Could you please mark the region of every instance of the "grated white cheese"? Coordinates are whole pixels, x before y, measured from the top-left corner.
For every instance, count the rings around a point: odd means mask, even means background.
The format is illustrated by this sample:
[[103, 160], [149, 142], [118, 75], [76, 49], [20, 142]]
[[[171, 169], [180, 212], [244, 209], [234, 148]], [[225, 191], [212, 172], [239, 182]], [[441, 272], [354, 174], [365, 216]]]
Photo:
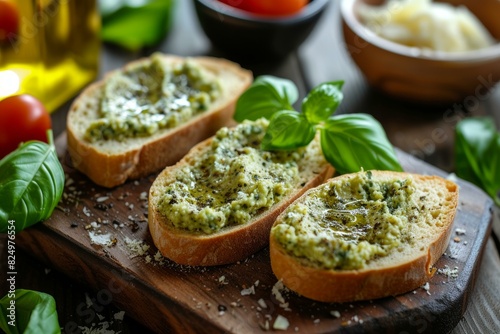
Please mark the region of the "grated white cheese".
[[252, 286], [246, 289], [242, 289], [240, 293], [241, 293], [242, 296], [251, 295], [251, 294], [255, 294], [255, 288], [253, 284]]
[[278, 315], [275, 320], [273, 324], [273, 329], [278, 330], [287, 330], [290, 324], [288, 320], [288, 319], [281, 315]]
[[100, 196], [102, 197], [98, 197], [96, 200], [98, 203], [103, 202], [109, 199], [109, 196]]
[[128, 238], [130, 237], [125, 237], [125, 243], [128, 249], [131, 254], [130, 258], [131, 258], [144, 255], [149, 250], [150, 246], [144, 243], [144, 241], [133, 239]]
[[119, 320], [122, 321], [124, 319], [125, 311], [118, 311], [120, 312], [115, 313], [113, 317], [114, 317], [115, 320]]
[[421, 288], [425, 290], [428, 295], [431, 295], [430, 290], [430, 286], [429, 282], [428, 282], [424, 284]]
[[445, 265], [445, 267], [440, 269], [438, 269], [438, 274], [440, 274], [445, 276], [448, 278], [457, 278], [458, 276], [458, 267], [454, 267], [452, 270], [448, 265]]
[[277, 282], [276, 282], [272, 289], [272, 295], [274, 295], [277, 301], [283, 304], [286, 302], [281, 292], [282, 290], [286, 289], [284, 286], [282, 281], [280, 280]]
[[341, 315], [339, 311], [335, 310], [331, 310], [333, 311], [330, 311], [330, 313], [333, 317], [338, 318], [340, 318]]
[[390, 0], [381, 6], [373, 6], [361, 2], [357, 9], [357, 13], [364, 23], [377, 34], [384, 38], [400, 44], [423, 49], [444, 52], [460, 52], [474, 50], [488, 47], [496, 43], [494, 38], [474, 14], [464, 6], [454, 6], [448, 3], [434, 2], [430, 0], [408, 0], [404, 1]]
[[112, 236], [110, 233], [100, 234], [91, 230], [89, 231], [88, 231], [90, 239], [91, 244], [101, 245], [106, 246], [111, 246], [113, 245], [113, 241]]
[[85, 205], [82, 210], [84, 214], [88, 217], [92, 216], [91, 215], [91, 212]]
[[268, 308], [267, 307], [267, 305], [265, 301], [263, 300], [265, 299], [260, 298], [258, 301], [259, 306], [263, 308], [264, 309]]

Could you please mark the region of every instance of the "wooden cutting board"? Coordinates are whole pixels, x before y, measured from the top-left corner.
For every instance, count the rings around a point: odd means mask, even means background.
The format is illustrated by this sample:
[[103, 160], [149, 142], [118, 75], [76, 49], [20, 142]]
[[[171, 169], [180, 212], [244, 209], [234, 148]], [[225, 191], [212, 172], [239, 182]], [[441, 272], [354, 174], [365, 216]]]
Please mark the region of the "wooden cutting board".
[[[67, 175], [67, 183], [62, 201], [50, 219], [24, 231], [17, 236], [18, 245], [41, 260], [96, 291], [97, 301], [103, 304], [112, 302], [157, 333], [254, 333], [272, 330], [274, 321], [280, 315], [286, 318], [290, 325], [285, 332], [314, 333], [349, 332], [448, 332], [457, 324], [465, 311], [486, 242], [491, 230], [492, 203], [482, 191], [466, 182], [459, 180], [460, 190], [459, 206], [448, 248], [435, 267], [441, 272], [449, 268], [448, 274], [436, 273], [427, 286], [400, 296], [365, 302], [338, 304], [314, 302], [282, 288], [270, 269], [268, 249], [264, 249], [244, 261], [233, 265], [205, 268], [181, 266], [158, 256], [147, 229], [147, 193], [155, 175], [110, 190], [96, 186], [72, 167], [65, 150], [66, 144], [64, 133], [58, 140], [56, 145]], [[406, 171], [447, 176], [443, 172], [398, 150], [401, 162]]]

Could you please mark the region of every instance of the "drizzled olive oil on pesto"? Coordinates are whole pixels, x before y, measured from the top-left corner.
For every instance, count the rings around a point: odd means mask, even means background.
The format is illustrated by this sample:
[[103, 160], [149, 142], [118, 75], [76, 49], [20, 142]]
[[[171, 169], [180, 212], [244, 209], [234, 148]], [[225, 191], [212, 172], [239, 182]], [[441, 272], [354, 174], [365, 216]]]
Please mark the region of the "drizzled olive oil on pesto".
[[409, 230], [412, 219], [416, 219], [417, 208], [412, 197], [415, 188], [412, 177], [400, 180], [372, 181], [370, 172], [362, 172], [338, 182], [328, 183], [311, 191], [304, 201], [293, 204], [286, 209], [282, 220], [271, 231], [272, 236], [285, 250], [294, 256], [305, 259], [325, 269], [339, 269], [350, 270], [363, 268], [370, 261], [388, 254], [410, 240]]
[[298, 186], [299, 178], [298, 162], [304, 157], [305, 148], [288, 151], [267, 152], [260, 149], [260, 145], [269, 121], [262, 119], [254, 122], [245, 121], [233, 128], [223, 128], [218, 131], [212, 141], [211, 147], [197, 159], [176, 172], [176, 180], [167, 186], [159, 204], [160, 212], [177, 228], [208, 234], [219, 231], [222, 227], [244, 224], [285, 197]]
[[91, 142], [101, 140], [123, 140], [129, 138], [149, 136], [162, 129], [173, 128], [188, 121], [192, 118], [208, 109], [210, 105], [220, 94], [220, 85], [215, 78], [209, 78], [202, 68], [190, 59], [174, 65], [166, 65], [159, 54], [154, 54], [150, 61], [113, 74], [105, 80], [105, 85], [101, 96], [99, 118], [91, 123], [85, 134], [85, 139]]

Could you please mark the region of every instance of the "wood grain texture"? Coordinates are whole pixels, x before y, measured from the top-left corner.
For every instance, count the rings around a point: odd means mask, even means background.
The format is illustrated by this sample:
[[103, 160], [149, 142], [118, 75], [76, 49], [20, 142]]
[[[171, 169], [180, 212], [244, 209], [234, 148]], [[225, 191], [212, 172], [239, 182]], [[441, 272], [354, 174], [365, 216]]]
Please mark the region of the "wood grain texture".
[[[473, 288], [482, 253], [491, 228], [491, 203], [481, 191], [467, 183], [458, 181], [461, 188], [459, 208], [453, 228], [466, 230], [465, 235], [452, 235], [452, 239], [459, 236], [459, 242], [451, 240], [445, 255], [436, 264], [437, 269], [458, 267], [458, 278], [452, 278], [437, 274], [431, 279], [428, 291], [421, 288], [401, 296], [373, 301], [342, 304], [318, 303], [282, 289], [282, 300], [272, 293], [277, 282], [270, 267], [267, 247], [239, 264], [207, 268], [180, 266], [162, 258], [155, 258], [156, 251], [149, 234], [145, 215], [147, 202], [144, 196], [153, 180], [154, 175], [110, 190], [95, 186], [82, 175], [71, 168], [65, 149], [65, 137], [61, 136], [57, 143], [69, 181], [66, 187], [64, 199], [49, 220], [19, 234], [17, 239], [18, 245], [31, 254], [77, 281], [81, 282], [97, 291], [97, 298], [109, 300], [155, 332], [210, 333], [252, 333], [263, 331], [267, 323], [270, 328], [278, 315], [286, 317], [290, 323], [289, 332], [324, 333], [335, 331], [364, 332], [390, 331], [423, 332], [433, 330], [448, 332], [458, 323], [464, 312]], [[402, 152], [398, 152], [402, 163], [407, 171], [443, 175], [441, 171]], [[127, 238], [147, 246], [141, 256], [127, 245]], [[109, 246], [91, 243], [91, 233], [95, 242], [100, 238], [109, 241]], [[333, 316], [332, 311], [340, 311], [340, 319]]]

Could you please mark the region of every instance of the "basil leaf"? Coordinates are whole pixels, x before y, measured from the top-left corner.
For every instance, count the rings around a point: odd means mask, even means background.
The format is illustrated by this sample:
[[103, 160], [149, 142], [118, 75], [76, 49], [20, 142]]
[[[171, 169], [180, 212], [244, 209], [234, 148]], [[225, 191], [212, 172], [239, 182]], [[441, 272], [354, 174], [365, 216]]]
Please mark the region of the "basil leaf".
[[492, 197], [497, 205], [500, 205], [500, 133], [496, 131], [495, 124], [491, 118], [483, 117], [476, 118], [468, 118], [459, 122], [456, 127], [455, 155], [456, 175], [475, 184], [484, 190], [488, 195]]
[[64, 187], [64, 171], [59, 161], [52, 142], [52, 136], [50, 131], [49, 136], [49, 144], [37, 141], [31, 141], [23, 144], [13, 152], [5, 157], [0, 162], [0, 233], [6, 233], [9, 220], [15, 220], [16, 233], [50, 216], [61, 198]]
[[261, 148], [264, 150], [280, 150], [293, 149], [307, 145], [313, 140], [316, 131], [315, 127], [308, 122], [304, 115], [295, 111], [283, 110], [274, 114], [270, 121], [268, 128], [261, 144]]
[[287, 79], [278, 78], [273, 76], [259, 76], [253, 83], [240, 97], [237, 102], [234, 117], [237, 122], [241, 122], [246, 119], [251, 120], [256, 120], [263, 117], [270, 119], [274, 113], [283, 110], [293, 110], [292, 104], [296, 102], [298, 98], [298, 92], [297, 88], [293, 82]]
[[327, 120], [336, 110], [343, 98], [343, 94], [341, 91], [344, 81], [334, 81], [321, 84], [315, 87], [305, 98], [302, 103], [302, 111], [310, 123], [317, 124]]
[[367, 114], [350, 114], [334, 116], [329, 119], [321, 130], [321, 143], [324, 156], [335, 168], [340, 174], [356, 172], [362, 168], [366, 170], [387, 170], [402, 171], [402, 168], [398, 161], [393, 148], [391, 144], [387, 138], [384, 130], [380, 123], [371, 116]]
[[169, 30], [172, 22], [173, 0], [145, 0], [141, 1], [125, 0], [108, 1], [100, 0], [100, 7], [102, 19], [101, 37], [103, 41], [110, 42], [132, 51], [136, 51], [144, 47], [156, 45], [165, 37]]
[[[16, 334], [20, 333], [27, 334], [36, 334], [40, 333], [49, 334], [59, 334], [61, 331], [58, 320], [55, 301], [53, 297], [45, 293], [29, 290], [17, 289], [14, 293], [9, 293], [0, 300], [0, 328], [4, 330], [7, 334]], [[10, 316], [12, 307], [15, 309], [15, 318]]]

